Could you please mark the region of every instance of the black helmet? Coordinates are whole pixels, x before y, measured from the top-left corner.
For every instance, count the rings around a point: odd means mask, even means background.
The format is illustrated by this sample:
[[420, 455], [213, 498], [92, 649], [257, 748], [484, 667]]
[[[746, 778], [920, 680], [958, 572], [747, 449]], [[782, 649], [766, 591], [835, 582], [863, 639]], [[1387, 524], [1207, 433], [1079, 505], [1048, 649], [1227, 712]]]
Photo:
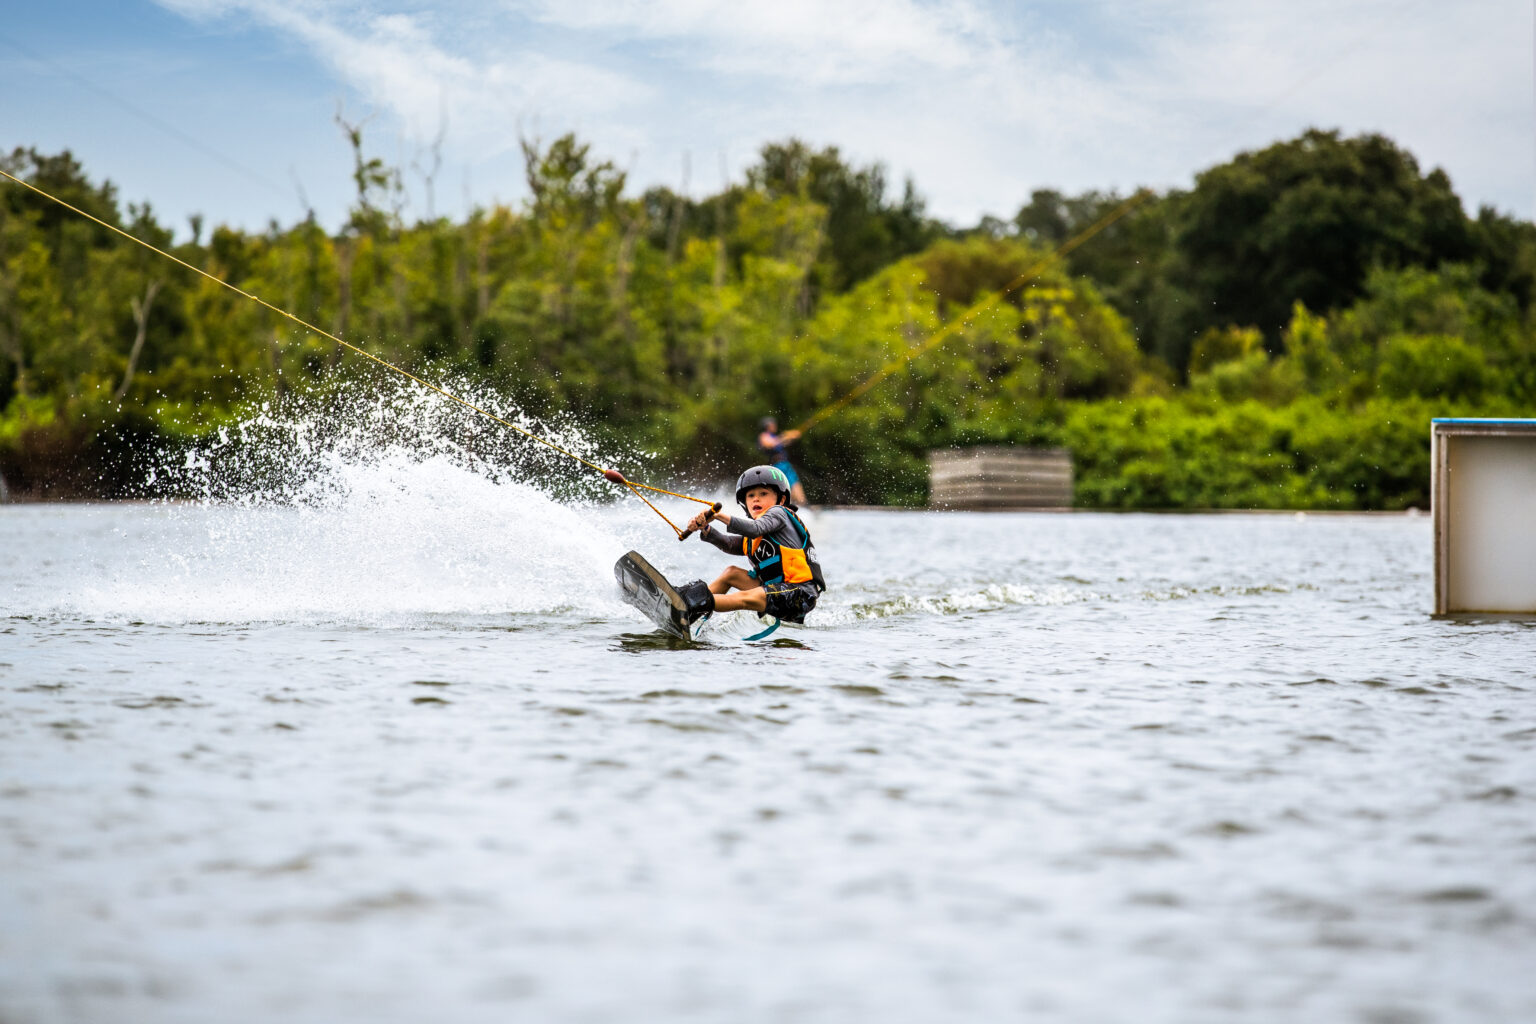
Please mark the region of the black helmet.
[[787, 501], [791, 492], [789, 480], [782, 470], [770, 465], [758, 465], [750, 468], [741, 474], [737, 481], [736, 496], [737, 503], [745, 509], [745, 492], [752, 487], [770, 487], [778, 493], [780, 505]]
[[765, 431], [769, 429], [770, 424], [776, 428], [778, 424], [777, 417], [769, 415], [760, 419], [758, 425], [760, 431]]

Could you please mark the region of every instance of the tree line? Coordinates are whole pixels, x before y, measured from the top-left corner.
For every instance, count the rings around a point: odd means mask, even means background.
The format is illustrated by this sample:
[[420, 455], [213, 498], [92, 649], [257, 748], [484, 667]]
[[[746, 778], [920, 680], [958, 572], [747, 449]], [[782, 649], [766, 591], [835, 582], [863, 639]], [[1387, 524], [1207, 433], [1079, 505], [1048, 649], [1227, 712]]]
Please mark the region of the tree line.
[[[469, 381], [504, 395], [531, 416], [567, 421], [652, 454], [655, 472], [721, 477], [754, 458], [755, 421], [768, 413], [794, 424], [943, 330], [948, 338], [811, 432], [799, 454], [816, 500], [917, 503], [925, 498], [927, 449], [982, 441], [1067, 444], [1078, 459], [1077, 503], [1087, 507], [1388, 508], [1427, 504], [1429, 416], [1528, 414], [1536, 394], [1536, 226], [1485, 208], [1469, 216], [1447, 178], [1384, 137], [1313, 130], [1201, 172], [1190, 189], [1138, 194], [1034, 192], [1013, 217], [958, 228], [931, 217], [912, 181], [895, 188], [884, 170], [793, 139], [765, 146], [741, 182], [701, 199], [660, 187], [631, 195], [622, 172], [573, 136], [523, 143], [526, 201], [407, 223], [402, 175], [367, 153], [361, 131], [344, 125], [353, 153], [354, 204], [340, 231], [307, 220], [254, 233], [192, 220], [181, 242], [147, 204], [122, 203], [112, 183], [93, 180], [71, 154], [18, 149], [3, 159], [5, 170], [213, 275], [431, 380]], [[363, 373], [359, 357], [9, 181], [0, 190], [0, 470], [14, 491], [44, 497], [141, 494], [144, 454], [193, 439], [288, 394], [332, 388]], [[1054, 250], [1130, 208], [1059, 260]]]

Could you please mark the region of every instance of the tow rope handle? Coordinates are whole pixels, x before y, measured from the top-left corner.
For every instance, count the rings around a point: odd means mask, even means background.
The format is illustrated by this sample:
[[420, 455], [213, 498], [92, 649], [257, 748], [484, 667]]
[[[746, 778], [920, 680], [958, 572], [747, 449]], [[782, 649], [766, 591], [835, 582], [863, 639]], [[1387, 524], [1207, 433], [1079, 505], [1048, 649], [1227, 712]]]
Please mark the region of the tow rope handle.
[[[679, 541], [685, 540], [695, 532], [695, 528], [689, 527], [688, 529], [679, 533]], [[713, 502], [711, 510], [712, 514], [721, 512], [722, 506], [721, 502]]]

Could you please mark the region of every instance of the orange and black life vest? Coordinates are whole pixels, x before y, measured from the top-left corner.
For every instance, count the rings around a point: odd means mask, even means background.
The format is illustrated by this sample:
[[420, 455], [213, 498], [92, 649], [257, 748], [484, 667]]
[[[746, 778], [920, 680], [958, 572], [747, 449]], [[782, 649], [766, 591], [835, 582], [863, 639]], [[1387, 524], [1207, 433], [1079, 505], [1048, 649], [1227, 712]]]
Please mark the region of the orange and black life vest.
[[799, 534], [802, 542], [801, 546], [794, 547], [774, 541], [771, 537], [742, 538], [742, 552], [752, 563], [758, 580], [765, 584], [780, 582], [795, 584], [813, 582], [819, 594], [827, 589], [820, 564], [808, 531], [797, 515], [786, 507], [784, 511]]

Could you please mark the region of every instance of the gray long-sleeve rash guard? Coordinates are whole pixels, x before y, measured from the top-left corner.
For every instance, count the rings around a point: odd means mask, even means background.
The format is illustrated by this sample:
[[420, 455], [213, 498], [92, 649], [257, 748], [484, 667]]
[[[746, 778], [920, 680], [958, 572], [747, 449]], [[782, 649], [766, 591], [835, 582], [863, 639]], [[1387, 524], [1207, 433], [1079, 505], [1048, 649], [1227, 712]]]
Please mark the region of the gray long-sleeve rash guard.
[[777, 544], [798, 547], [802, 546], [801, 536], [783, 506], [773, 506], [755, 520], [742, 516], [731, 516], [726, 525], [727, 533], [723, 534], [711, 527], [699, 533], [700, 538], [729, 554], [743, 555], [741, 537], [755, 538], [767, 536]]

